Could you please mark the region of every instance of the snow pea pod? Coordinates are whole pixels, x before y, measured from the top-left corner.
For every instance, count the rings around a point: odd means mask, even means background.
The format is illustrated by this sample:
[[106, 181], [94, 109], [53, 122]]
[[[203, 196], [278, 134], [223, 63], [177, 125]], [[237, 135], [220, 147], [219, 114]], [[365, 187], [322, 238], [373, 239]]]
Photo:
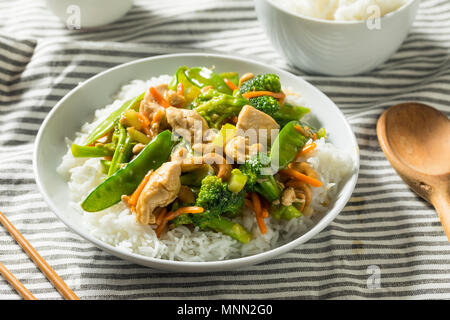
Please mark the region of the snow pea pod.
[[183, 85], [184, 95], [186, 103], [186, 105], [188, 105], [201, 93], [200, 88], [195, 85], [190, 81], [187, 78], [185, 72], [188, 68], [185, 66], [183, 66], [178, 68], [169, 86], [170, 89], [176, 91], [178, 83]]
[[126, 102], [120, 107], [114, 111], [102, 122], [89, 134], [85, 141], [83, 145], [85, 146], [89, 145], [93, 142], [102, 137], [114, 128], [115, 122], [121, 115], [125, 111], [129, 109], [133, 109], [137, 110], [139, 107], [141, 102], [144, 97], [145, 93], [142, 94]]
[[109, 148], [105, 145], [101, 146], [95, 146], [91, 147], [87, 146], [83, 146], [76, 144], [72, 144], [71, 147], [71, 151], [73, 156], [76, 157], [88, 157], [92, 158], [99, 157], [112, 156], [114, 153], [114, 148]]
[[279, 133], [272, 146], [270, 154], [271, 164], [279, 169], [285, 168], [289, 163], [293, 161], [298, 152], [303, 148], [309, 139], [309, 138], [304, 135], [297, 130], [295, 126], [301, 126], [298, 121], [292, 121], [287, 123]]
[[95, 212], [103, 210], [119, 202], [122, 195], [130, 195], [137, 187], [149, 170], [159, 168], [169, 157], [174, 144], [172, 140], [172, 135], [170, 131], [166, 130], [157, 135], [137, 156], [125, 166], [117, 171], [94, 189], [86, 198], [81, 205], [82, 209], [88, 212]]
[[197, 86], [201, 88], [208, 86], [212, 86], [218, 91], [227, 94], [231, 95], [233, 93], [231, 89], [227, 86], [222, 77], [211, 70], [207, 68], [199, 67], [195, 67], [186, 70], [185, 73], [189, 81], [190, 81]]

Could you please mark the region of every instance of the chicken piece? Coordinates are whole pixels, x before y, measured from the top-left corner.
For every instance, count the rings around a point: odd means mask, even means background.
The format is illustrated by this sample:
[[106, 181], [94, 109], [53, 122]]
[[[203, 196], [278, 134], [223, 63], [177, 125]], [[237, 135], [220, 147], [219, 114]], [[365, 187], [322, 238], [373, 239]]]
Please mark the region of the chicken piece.
[[272, 130], [277, 130], [275, 136], [277, 135], [280, 127], [276, 121], [271, 117], [265, 113], [249, 105], [245, 105], [242, 109], [239, 114], [237, 123], [236, 127], [239, 131], [242, 130], [239, 134], [241, 136], [243, 131], [248, 137], [251, 134], [250, 129], [256, 130], [255, 131], [257, 141], [264, 144], [270, 142], [271, 138]]
[[287, 187], [283, 192], [281, 198], [281, 204], [284, 206], [288, 206], [292, 205], [292, 203], [296, 202], [297, 198], [294, 188], [291, 187]]
[[185, 159], [181, 165], [183, 172], [188, 172], [199, 168], [205, 164], [209, 164], [214, 167], [218, 177], [225, 181], [226, 181], [230, 178], [232, 169], [233, 169], [231, 164], [227, 163], [226, 159], [220, 155], [216, 153], [210, 153], [203, 156], [196, 156]]
[[181, 108], [184, 106], [185, 102], [186, 101], [184, 96], [180, 95], [176, 92], [172, 90], [167, 90], [164, 96], [166, 100], [170, 105], [175, 107], [177, 108]]
[[194, 110], [184, 109], [179, 109], [174, 107], [170, 107], [166, 109], [166, 114], [167, 120], [169, 124], [172, 128], [174, 133], [175, 132], [186, 140], [192, 143], [197, 142], [201, 142], [203, 137], [203, 132], [209, 129], [208, 125], [204, 119]]
[[192, 146], [192, 150], [196, 153], [201, 155], [205, 155], [209, 153], [214, 153], [216, 149], [220, 148], [218, 147], [212, 143], [197, 143]]
[[[150, 122], [152, 119], [154, 114], [159, 110], [165, 111], [165, 108], [158, 104], [154, 98], [150, 93], [151, 92], [147, 91], [140, 105], [140, 112], [142, 113], [149, 118]], [[163, 97], [167, 90], [168, 86], [167, 84], [160, 84], [162, 85], [155, 86], [155, 88]]]
[[181, 172], [181, 167], [179, 163], [171, 162], [166, 162], [151, 175], [149, 180], [139, 197], [136, 208], [136, 219], [139, 224], [154, 224], [156, 219], [154, 212], [157, 207], [165, 207], [175, 200], [180, 190], [181, 184], [180, 180]]
[[233, 159], [234, 163], [241, 164], [251, 157], [259, 152], [263, 151], [264, 148], [262, 144], [258, 143], [252, 144], [254, 145], [249, 145], [249, 141], [248, 137], [242, 136], [236, 136], [228, 142], [225, 148], [225, 153], [228, 159]]

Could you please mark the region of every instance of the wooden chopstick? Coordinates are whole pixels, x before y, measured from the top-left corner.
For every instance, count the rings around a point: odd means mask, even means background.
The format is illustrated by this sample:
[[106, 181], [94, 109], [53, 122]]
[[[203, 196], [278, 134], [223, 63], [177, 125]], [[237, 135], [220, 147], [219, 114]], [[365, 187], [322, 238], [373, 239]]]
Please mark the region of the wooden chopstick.
[[0, 273], [21, 296], [26, 300], [37, 300], [37, 299], [20, 281], [5, 267], [3, 263], [0, 262]]
[[65, 299], [72, 300], [80, 300], [76, 295], [59, 276], [43, 258], [39, 254], [11, 223], [1, 211], [0, 213], [0, 221], [2, 224], [15, 239], [19, 244], [22, 248], [25, 251], [47, 278], [60, 293]]

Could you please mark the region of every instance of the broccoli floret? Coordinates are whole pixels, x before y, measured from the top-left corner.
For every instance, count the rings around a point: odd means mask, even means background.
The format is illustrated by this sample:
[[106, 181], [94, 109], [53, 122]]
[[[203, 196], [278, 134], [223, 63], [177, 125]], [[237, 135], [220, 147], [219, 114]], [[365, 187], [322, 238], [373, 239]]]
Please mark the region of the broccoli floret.
[[234, 193], [228, 190], [227, 183], [222, 182], [222, 180], [216, 176], [209, 176], [204, 178], [196, 201], [196, 206], [202, 207], [206, 210], [209, 211], [215, 215], [219, 215], [226, 212], [234, 212], [241, 209], [244, 203], [244, 191]]
[[248, 180], [244, 190], [249, 191], [255, 191], [265, 197], [268, 201], [272, 202], [276, 200], [280, 197], [282, 191], [280, 187], [277, 183], [271, 171], [270, 166], [270, 158], [266, 154], [260, 153], [249, 159], [243, 164], [238, 168], [242, 171], [241, 172], [248, 176]]
[[240, 89], [241, 93], [245, 93], [251, 91], [268, 91], [272, 92], [277, 93], [281, 91], [281, 85], [280, 80], [278, 76], [274, 74], [261, 74], [263, 75], [258, 75], [242, 83]]
[[199, 95], [193, 103], [192, 102], [191, 108], [197, 111], [207, 122], [210, 127], [218, 129], [226, 119], [238, 116], [243, 106], [249, 103], [248, 100], [239, 96], [234, 96], [218, 92], [218, 91], [211, 89], [204, 93]]
[[202, 180], [202, 184], [196, 201], [196, 205], [204, 208], [205, 212], [194, 214], [187, 214], [177, 217], [174, 222], [176, 226], [183, 224], [193, 224], [203, 229], [209, 228], [217, 232], [221, 232], [243, 243], [248, 243], [251, 238], [251, 234], [243, 227], [239, 224], [222, 217], [222, 214], [229, 213], [234, 213], [241, 210], [244, 204], [244, 191], [234, 193], [228, 190], [227, 183], [222, 182], [222, 180], [216, 176], [208, 176]]
[[270, 96], [261, 96], [253, 98], [249, 100], [251, 105], [257, 109], [271, 116], [272, 116], [280, 109], [280, 105], [279, 103], [274, 97]]

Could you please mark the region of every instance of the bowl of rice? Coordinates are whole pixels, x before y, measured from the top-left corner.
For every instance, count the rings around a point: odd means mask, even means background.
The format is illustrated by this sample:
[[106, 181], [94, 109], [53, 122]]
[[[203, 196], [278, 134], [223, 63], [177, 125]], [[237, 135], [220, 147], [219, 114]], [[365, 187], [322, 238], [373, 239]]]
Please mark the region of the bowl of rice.
[[[108, 70], [80, 84], [59, 101], [46, 118], [37, 135], [33, 163], [37, 184], [50, 208], [70, 229], [98, 247], [118, 257], [141, 265], [164, 270], [183, 272], [206, 272], [235, 269], [262, 262], [300, 246], [328, 226], [344, 207], [352, 194], [357, 180], [359, 168], [359, 148], [350, 126], [337, 106], [325, 95], [306, 81], [285, 71], [246, 59], [220, 55], [202, 54], [177, 54], [137, 60]], [[126, 101], [153, 87], [171, 82], [178, 66], [207, 66], [218, 73], [233, 71], [258, 74], [276, 74], [282, 82], [286, 103], [304, 106], [312, 110], [303, 120], [322, 128], [326, 128], [326, 137], [315, 138], [315, 149], [305, 160], [317, 173], [322, 182], [320, 187], [314, 188], [309, 212], [293, 219], [277, 220], [270, 216], [265, 219], [266, 230], [262, 234], [252, 213], [247, 209], [239, 216], [231, 219], [244, 227], [251, 235], [251, 241], [243, 243], [221, 233], [184, 225], [168, 229], [160, 238], [155, 232], [155, 227], [138, 223], [134, 212], [121, 202], [99, 212], [85, 212], [80, 205], [89, 193], [105, 179], [100, 159], [74, 157], [69, 145], [81, 141], [114, 110]]]
[[345, 76], [358, 74], [371, 71], [389, 59], [399, 48], [405, 39], [415, 18], [421, 0], [255, 0], [257, 16], [263, 28], [276, 49], [281, 54], [293, 65], [306, 72], [337, 76]]

